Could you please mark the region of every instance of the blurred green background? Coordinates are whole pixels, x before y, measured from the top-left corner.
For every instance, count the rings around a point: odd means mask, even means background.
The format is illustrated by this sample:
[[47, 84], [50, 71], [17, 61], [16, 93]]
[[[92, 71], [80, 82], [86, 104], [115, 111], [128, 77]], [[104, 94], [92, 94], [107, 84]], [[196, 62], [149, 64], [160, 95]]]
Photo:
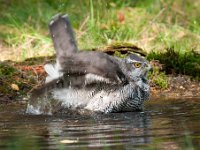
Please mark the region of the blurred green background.
[[173, 70], [168, 71], [168, 73], [175, 72], [195, 76], [199, 76], [200, 72], [200, 14], [200, 0], [114, 0], [41, 0], [0, 0], [0, 13], [1, 17], [0, 22], [0, 51], [1, 53], [0, 60], [4, 60], [8, 59], [16, 61], [21, 61], [31, 57], [45, 56], [49, 56], [54, 54], [52, 42], [49, 35], [48, 24], [52, 17], [53, 16], [58, 13], [68, 14], [75, 32], [78, 45], [80, 49], [88, 49], [101, 47], [116, 42], [129, 42], [145, 50], [148, 54], [147, 58], [151, 60], [154, 59], [159, 60], [162, 64], [166, 64], [168, 68]]

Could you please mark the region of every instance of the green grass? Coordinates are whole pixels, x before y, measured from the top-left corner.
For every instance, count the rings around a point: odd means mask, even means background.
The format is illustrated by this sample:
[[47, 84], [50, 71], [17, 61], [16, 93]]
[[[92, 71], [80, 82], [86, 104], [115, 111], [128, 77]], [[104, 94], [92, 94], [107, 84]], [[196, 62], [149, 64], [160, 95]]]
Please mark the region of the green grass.
[[148, 79], [149, 77], [152, 86], [162, 89], [167, 89], [169, 86], [168, 79], [165, 73], [165, 72], [159, 70], [159, 68], [155, 67], [153, 68], [153, 72], [148, 74]]
[[13, 74], [17, 72], [17, 71], [14, 67], [10, 67], [12, 66], [5, 64], [7, 63], [1, 63], [0, 61], [0, 79], [4, 77], [4, 76], [11, 77]]
[[[48, 24], [52, 16], [58, 13], [68, 13], [77, 38], [79, 49], [89, 49], [104, 46], [111, 43], [122, 42], [127, 42], [132, 43], [143, 49], [149, 54], [148, 59], [157, 59], [166, 66], [167, 73], [172, 72], [186, 74], [194, 76], [199, 76], [198, 70], [199, 66], [200, 41], [200, 8], [199, 10], [200, 1], [192, 0], [179, 0], [175, 1], [171, 0], [166, 1], [160, 0], [145, 0], [141, 1], [137, 0], [83, 0], [61, 0], [57, 1], [51, 0], [45, 0], [41, 1], [37, 0], [20, 0], [9, 0], [7, 1], [0, 1], [0, 12], [1, 16], [0, 25], [0, 44], [2, 45], [3, 53], [1, 53], [0, 60], [10, 59], [20, 61], [30, 57], [47, 56], [54, 54], [53, 46], [48, 31]], [[10, 54], [4, 53], [9, 50]], [[174, 53], [169, 49], [173, 49]], [[176, 59], [172, 56], [175, 55]]]

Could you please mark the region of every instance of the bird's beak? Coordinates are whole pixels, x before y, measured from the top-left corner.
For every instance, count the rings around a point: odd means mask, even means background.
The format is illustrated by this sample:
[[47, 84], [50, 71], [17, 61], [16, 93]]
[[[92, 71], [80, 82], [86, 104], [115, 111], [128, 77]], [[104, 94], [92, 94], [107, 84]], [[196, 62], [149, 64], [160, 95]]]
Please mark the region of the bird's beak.
[[144, 72], [144, 74], [143, 74], [146, 79], [148, 72], [151, 72], [152, 74], [153, 70], [153, 69], [151, 65], [149, 64], [145, 67]]
[[149, 63], [148, 70], [148, 71], [152, 73], [153, 72], [153, 68]]

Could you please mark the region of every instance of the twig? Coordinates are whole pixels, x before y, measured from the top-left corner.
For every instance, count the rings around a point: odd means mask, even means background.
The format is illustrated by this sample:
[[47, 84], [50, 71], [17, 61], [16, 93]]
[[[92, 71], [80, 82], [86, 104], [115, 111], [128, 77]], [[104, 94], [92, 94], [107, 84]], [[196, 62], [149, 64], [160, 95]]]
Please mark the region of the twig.
[[82, 31], [82, 30], [88, 21], [89, 20], [89, 16], [86, 17], [86, 18], [80, 26], [77, 32], [80, 34], [77, 35], [77, 39], [78, 39], [83, 35], [84, 35], [86, 31]]
[[88, 15], [81, 25], [78, 30], [79, 31], [81, 31], [85, 25], [88, 21], [89, 20], [89, 16]]

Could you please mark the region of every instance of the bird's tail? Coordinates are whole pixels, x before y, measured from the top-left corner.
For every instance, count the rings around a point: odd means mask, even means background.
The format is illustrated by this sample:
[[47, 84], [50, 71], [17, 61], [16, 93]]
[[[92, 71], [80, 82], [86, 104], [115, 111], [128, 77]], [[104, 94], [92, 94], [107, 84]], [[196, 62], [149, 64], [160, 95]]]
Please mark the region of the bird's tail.
[[57, 59], [59, 60], [61, 56], [62, 57], [69, 56], [74, 53], [78, 51], [78, 50], [75, 39], [73, 34], [73, 30], [71, 26], [70, 22], [67, 15], [56, 14], [52, 19], [49, 24], [49, 28], [52, 40], [53, 40], [54, 47], [56, 52]]

